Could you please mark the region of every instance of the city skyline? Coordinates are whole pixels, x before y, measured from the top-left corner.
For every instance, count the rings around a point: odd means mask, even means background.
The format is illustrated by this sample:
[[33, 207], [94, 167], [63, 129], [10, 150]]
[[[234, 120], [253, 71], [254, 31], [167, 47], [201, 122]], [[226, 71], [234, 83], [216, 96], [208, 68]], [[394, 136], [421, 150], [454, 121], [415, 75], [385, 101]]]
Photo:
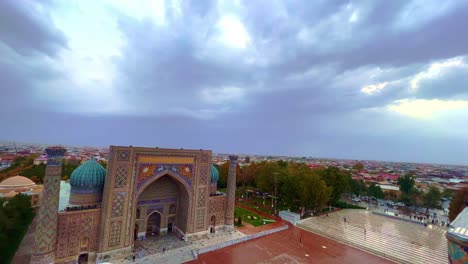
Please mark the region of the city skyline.
[[50, 144], [107, 146], [111, 145], [156, 146], [167, 148], [211, 149], [219, 153], [241, 153], [265, 155], [321, 157], [344, 159], [467, 165], [468, 142], [468, 102], [468, 92], [465, 86], [468, 80], [468, 36], [461, 34], [460, 27], [468, 23], [468, 3], [457, 1], [386, 1], [378, 2], [342, 1], [300, 4], [265, 1], [252, 3], [247, 1], [198, 1], [193, 5], [176, 1], [143, 1], [136, 5], [128, 1], [48, 1], [34, 2], [0, 1], [0, 74], [2, 106], [0, 140]]

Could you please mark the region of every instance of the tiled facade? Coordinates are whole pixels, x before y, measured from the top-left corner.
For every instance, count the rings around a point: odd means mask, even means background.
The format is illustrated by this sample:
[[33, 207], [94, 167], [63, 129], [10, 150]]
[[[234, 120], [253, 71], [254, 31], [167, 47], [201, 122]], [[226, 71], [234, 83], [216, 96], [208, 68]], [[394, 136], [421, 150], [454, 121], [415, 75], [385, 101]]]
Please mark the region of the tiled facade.
[[[55, 263], [76, 263], [81, 254], [87, 254], [88, 262], [100, 262], [127, 256], [132, 252], [135, 239], [141, 239], [148, 235], [165, 234], [172, 231], [189, 240], [193, 234], [212, 232], [224, 224], [225, 215], [234, 215], [226, 212], [226, 195], [218, 193], [215, 195], [210, 184], [211, 150], [182, 150], [167, 149], [111, 146], [109, 161], [107, 169], [101, 203], [97, 205], [97, 209], [92, 209], [59, 213], [57, 228], [57, 249], [55, 253]], [[234, 177], [235, 185], [235, 174], [228, 177]]]

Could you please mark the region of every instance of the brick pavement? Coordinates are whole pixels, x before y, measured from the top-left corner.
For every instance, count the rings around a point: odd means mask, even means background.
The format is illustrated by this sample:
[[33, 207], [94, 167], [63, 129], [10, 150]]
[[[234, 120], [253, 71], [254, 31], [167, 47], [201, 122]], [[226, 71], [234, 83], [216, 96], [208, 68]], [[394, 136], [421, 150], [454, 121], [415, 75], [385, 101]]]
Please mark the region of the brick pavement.
[[204, 254], [199, 255], [198, 259], [188, 262], [191, 264], [217, 264], [222, 262], [223, 264], [240, 263], [246, 264], [255, 263], [340, 263], [379, 264], [394, 263], [391, 261], [380, 257], [321, 236], [290, 225], [289, 229], [256, 239]]

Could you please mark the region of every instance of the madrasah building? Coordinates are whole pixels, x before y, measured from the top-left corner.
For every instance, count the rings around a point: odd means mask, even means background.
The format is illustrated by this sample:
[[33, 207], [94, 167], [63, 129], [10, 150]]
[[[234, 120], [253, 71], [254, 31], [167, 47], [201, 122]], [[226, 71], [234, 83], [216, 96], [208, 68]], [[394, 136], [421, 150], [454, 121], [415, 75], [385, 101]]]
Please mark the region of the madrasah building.
[[62, 158], [67, 150], [60, 147], [46, 148], [48, 158], [44, 182], [42, 203], [37, 216], [37, 225], [35, 235], [35, 242], [31, 263], [73, 263], [86, 262], [90, 263], [103, 262], [120, 257], [126, 257], [132, 253], [135, 245], [135, 240], [144, 239], [148, 236], [163, 235], [173, 233], [188, 241], [191, 237], [224, 230], [232, 230], [234, 222], [235, 191], [237, 156], [230, 156], [230, 163], [227, 194], [217, 191], [218, 172], [211, 162], [212, 154], [211, 150], [188, 150], [111, 146], [107, 171], [93, 158], [78, 167], [71, 175], [67, 210], [59, 210], [59, 200], [61, 181]]

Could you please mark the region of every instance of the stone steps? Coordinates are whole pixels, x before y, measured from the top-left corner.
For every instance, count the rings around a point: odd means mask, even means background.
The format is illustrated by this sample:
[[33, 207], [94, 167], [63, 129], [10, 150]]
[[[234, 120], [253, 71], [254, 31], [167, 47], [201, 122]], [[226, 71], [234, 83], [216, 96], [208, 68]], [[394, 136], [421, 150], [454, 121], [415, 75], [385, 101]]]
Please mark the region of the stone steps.
[[[326, 225], [312, 221], [308, 221], [307, 224], [299, 224], [298, 227], [313, 231], [321, 235], [332, 238], [339, 241], [344, 242], [390, 259], [398, 262], [407, 263], [447, 263], [447, 255], [440, 251], [430, 251], [429, 249], [418, 246], [386, 232], [375, 232], [367, 228], [366, 238], [364, 238], [364, 230], [360, 227], [347, 224], [343, 229], [331, 226], [329, 224], [338, 224], [337, 221], [328, 221]], [[340, 222], [340, 227], [344, 223]]]
[[[403, 251], [403, 252], [407, 251], [411, 249], [411, 253], [416, 252], [425, 255], [429, 253], [433, 257], [437, 257], [437, 254], [445, 260], [447, 255], [437, 251], [428, 252], [428, 248], [421, 248], [420, 246], [413, 244], [398, 237], [390, 234], [374, 232], [370, 229], [367, 233], [367, 239], [365, 244], [369, 245], [378, 244], [382, 244], [382, 242], [384, 246], [392, 246], [392, 252], [398, 252]], [[359, 239], [363, 240], [364, 237], [363, 230], [359, 228], [348, 227], [347, 233], [347, 237], [355, 236]]]

